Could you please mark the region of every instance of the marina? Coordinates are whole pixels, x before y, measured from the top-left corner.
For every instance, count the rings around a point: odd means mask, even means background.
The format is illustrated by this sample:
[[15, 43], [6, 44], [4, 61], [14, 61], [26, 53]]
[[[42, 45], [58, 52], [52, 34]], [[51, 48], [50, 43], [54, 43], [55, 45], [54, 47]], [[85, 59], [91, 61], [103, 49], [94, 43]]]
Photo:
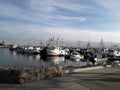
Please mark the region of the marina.
[[[75, 48], [67, 48], [67, 47], [62, 49], [58, 48], [51, 49], [47, 49], [47, 47], [42, 48], [37, 46], [23, 46], [25, 47], [18, 45], [19, 46], [10, 45], [9, 48], [0, 48], [0, 53], [1, 57], [0, 64], [1, 66], [10, 67], [10, 66], [15, 67], [41, 67], [52, 66], [56, 65], [61, 66], [64, 68], [71, 67], [83, 67], [97, 65], [111, 64], [114, 61], [119, 61], [120, 56], [118, 56], [119, 52], [119, 50], [108, 49], [90, 48], [81, 49]], [[48, 54], [46, 53], [49, 52]]]
[[109, 4], [107, 0], [45, 0], [0, 0], [0, 90], [108, 90], [120, 90], [120, 12], [120, 1], [116, 0], [109, 0]]
[[[65, 47], [55, 46], [54, 43], [49, 43], [45, 46], [41, 46], [15, 45], [6, 45], [0, 48], [0, 58], [1, 56], [0, 63], [0, 83], [22, 83], [22, 84], [26, 83], [30, 83], [37, 82], [44, 79], [47, 79], [55, 77], [63, 76], [67, 74], [92, 70], [101, 69], [113, 67], [119, 67], [120, 59], [119, 53], [120, 53], [119, 49], [98, 48], [85, 48]], [[8, 74], [9, 76], [9, 77], [7, 76]]]
[[3, 67], [40, 67], [45, 66], [43, 67], [48, 66], [59, 65], [64, 67], [71, 66], [79, 67], [82, 66], [86, 66], [86, 62], [78, 61], [80, 62], [75, 62], [71, 60], [67, 59], [64, 58], [66, 57], [57, 57], [59, 56], [54, 57], [50, 56], [45, 58], [46, 59], [42, 59], [40, 54], [27, 54], [17, 53], [16, 51], [12, 51], [8, 49], [10, 48], [0, 48], [0, 58], [1, 56], [0, 62], [0, 66]]

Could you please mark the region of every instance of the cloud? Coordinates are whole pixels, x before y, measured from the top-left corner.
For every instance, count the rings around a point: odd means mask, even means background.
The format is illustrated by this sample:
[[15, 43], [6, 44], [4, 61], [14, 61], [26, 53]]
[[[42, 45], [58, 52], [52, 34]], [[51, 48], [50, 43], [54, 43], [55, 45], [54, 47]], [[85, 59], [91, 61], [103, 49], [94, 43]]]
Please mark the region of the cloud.
[[[78, 12], [81, 12], [82, 10], [88, 8], [85, 6], [74, 3], [62, 1], [54, 0], [28, 0], [28, 2], [26, 2], [26, 4], [27, 10], [25, 7], [25, 9], [21, 7], [16, 6], [14, 3], [2, 3], [1, 1], [0, 6], [0, 17], [8, 18], [9, 20], [9, 18], [13, 20], [14, 21], [15, 21], [14, 19], [20, 20], [24, 22], [38, 23], [42, 23], [47, 25], [56, 26], [56, 20], [60, 22], [57, 22], [58, 24], [62, 22], [63, 23], [63, 24], [63, 25], [68, 22], [70, 21], [74, 21], [83, 22], [87, 20], [87, 18], [83, 16], [79, 15], [78, 16]], [[68, 12], [73, 11], [75, 11], [73, 12], [77, 14], [75, 15], [69, 15], [71, 14], [66, 15], [62, 13], [61, 14], [57, 14], [57, 12], [62, 12], [64, 11], [58, 9], [60, 8], [64, 10], [67, 10]], [[63, 21], [65, 22], [64, 24], [63, 22]]]
[[101, 1], [97, 0], [93, 0], [100, 6], [102, 7], [100, 8], [104, 8], [103, 9], [106, 13], [106, 15], [110, 16], [114, 16], [114, 20], [117, 16], [117, 20], [119, 16], [120, 18], [120, 12], [119, 11], [120, 5], [120, 1], [118, 0], [109, 0], [109, 2], [106, 0], [99, 0]]
[[54, 30], [53, 28], [51, 29], [44, 30], [48, 33], [52, 32], [51, 31], [55, 34], [57, 35], [61, 35], [61, 37], [67, 40], [80, 41], [78, 40], [83, 41], [92, 41], [99, 42], [101, 39], [102, 37], [105, 41], [112, 42], [119, 42], [120, 40], [119, 38], [120, 32], [117, 32], [117, 35], [116, 32], [112, 32], [106, 31], [102, 32], [95, 30], [91, 30], [87, 29], [89, 30], [85, 29], [87, 30], [83, 29], [72, 29], [74, 28], [66, 29], [67, 28], [61, 29], [63, 28], [59, 29], [55, 28]]
[[0, 3], [0, 16], [6, 18], [12, 18], [25, 20], [29, 20], [31, 18], [28, 16], [26, 16], [28, 15], [24, 13], [26, 12], [22, 9], [10, 3]]
[[0, 23], [1, 27], [0, 34], [1, 38], [15, 38], [16, 40], [19, 39], [23, 40], [32, 38], [35, 39], [49, 39], [52, 35], [52, 37], [56, 36], [54, 37], [59, 37], [63, 39], [64, 40], [82, 41], [95, 41], [99, 42], [103, 37], [104, 41], [113, 42], [120, 42], [119, 35], [120, 35], [120, 31], [115, 32], [113, 31], [102, 31], [86, 29], [79, 29], [71, 28], [49, 27], [43, 27], [38, 25], [34, 25], [18, 24], [20, 25], [16, 24], [17, 25], [13, 24], [9, 25], [8, 23]]
[[86, 21], [87, 19], [83, 17], [79, 17], [71, 16], [66, 16], [58, 15], [56, 19], [64, 20], [73, 21]]
[[[63, 13], [60, 13], [61, 12], [65, 11], [64, 10], [68, 11], [72, 11], [76, 13], [77, 15], [77, 13], [82, 11], [82, 10], [87, 8], [88, 10], [88, 8], [89, 7], [78, 4], [69, 2], [66, 2], [62, 0], [63, 1], [53, 0], [48, 1], [50, 0], [42, 0], [38, 1], [40, 0], [37, 0], [33, 1], [35, 0], [30, 0], [29, 5], [29, 6], [35, 13], [36, 14], [43, 17], [41, 18], [49, 22], [50, 23], [54, 22], [57, 23], [55, 22], [56, 20], [63, 21], [61, 20], [66, 21], [71, 21], [69, 20], [74, 21], [78, 21], [82, 22], [87, 20], [85, 17], [81, 16], [73, 15], [75, 16], [70, 15], [66, 14], [68, 15], [64, 15]], [[59, 13], [59, 14], [56, 13], [59, 11]], [[61, 10], [59, 9], [63, 9], [63, 11]]]
[[[64, 39], [68, 40], [72, 40], [91, 41], [100, 41], [101, 37], [107, 41], [115, 42], [119, 42], [119, 34], [120, 36], [119, 28], [120, 30], [119, 23], [120, 18], [119, 20], [120, 15], [119, 11], [120, 5], [119, 7], [120, 1], [114, 0], [109, 0], [109, 4], [107, 0], [92, 0], [90, 4], [86, 2], [82, 3], [84, 1], [82, 0], [79, 1], [75, 0], [76, 1], [71, 0], [67, 1], [63, 0], [26, 0], [25, 4], [26, 8], [21, 7], [17, 5], [13, 2], [10, 3], [6, 2], [0, 2], [0, 28], [1, 26], [0, 33], [0, 38], [12, 38], [21, 39], [32, 38], [36, 39], [43, 38], [41, 39], [46, 38], [46, 39], [53, 35], [58, 36]], [[118, 29], [117, 33], [111, 30], [116, 30]], [[23, 4], [24, 3], [19, 1], [19, 3]], [[102, 30], [107, 30], [108, 31], [104, 31]], [[115, 21], [118, 20], [118, 22]]]
[[56, 10], [56, 7], [67, 9], [73, 11], [80, 11], [85, 8], [87, 7], [76, 3], [71, 2], [73, 3], [71, 3], [70, 1], [68, 2], [67, 0], [67, 2], [63, 0], [57, 1], [59, 0], [37, 0], [33, 1], [35, 0], [30, 0], [30, 7], [35, 10], [40, 11], [42, 11], [46, 13], [50, 13]]

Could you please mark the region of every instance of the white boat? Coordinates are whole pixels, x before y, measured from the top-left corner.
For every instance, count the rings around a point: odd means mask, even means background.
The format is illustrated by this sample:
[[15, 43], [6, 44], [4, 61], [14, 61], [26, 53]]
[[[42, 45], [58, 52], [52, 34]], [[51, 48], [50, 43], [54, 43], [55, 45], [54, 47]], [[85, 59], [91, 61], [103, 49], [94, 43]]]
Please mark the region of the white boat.
[[65, 56], [66, 55], [66, 51], [61, 49], [60, 49], [59, 53], [60, 52], [59, 56]]
[[16, 45], [10, 45], [9, 49], [12, 50], [16, 50], [18, 46]]
[[73, 51], [70, 56], [71, 61], [72, 60], [76, 60], [79, 61], [81, 57], [81, 56], [77, 51]]
[[94, 58], [95, 62], [95, 65], [100, 64], [107, 63], [105, 62], [109, 59], [107, 57], [103, 57], [103, 55], [101, 54], [97, 54], [97, 56], [96, 54]]
[[47, 46], [41, 51], [42, 56], [46, 55], [49, 56], [65, 56], [66, 53], [65, 50], [62, 49], [59, 44], [59, 39], [57, 37], [57, 40], [54, 36], [53, 38], [51, 38], [48, 42]]
[[95, 59], [95, 65], [100, 64], [106, 64], [106, 61], [109, 59], [107, 58], [98, 58], [100, 59]]
[[58, 47], [54, 46], [56, 47], [49, 47], [46, 49], [48, 57], [49, 56], [65, 56], [66, 54], [65, 50], [61, 49], [63, 48]]
[[114, 56], [119, 57], [120, 55], [120, 51], [116, 50], [114, 52]]
[[23, 48], [25, 49], [25, 53], [27, 53], [32, 54], [33, 52], [34, 47], [30, 46]]
[[46, 50], [48, 56], [59, 56], [60, 54], [60, 49], [57, 47], [48, 47]]
[[41, 50], [41, 48], [39, 47], [34, 47], [33, 50], [33, 54], [39, 54]]

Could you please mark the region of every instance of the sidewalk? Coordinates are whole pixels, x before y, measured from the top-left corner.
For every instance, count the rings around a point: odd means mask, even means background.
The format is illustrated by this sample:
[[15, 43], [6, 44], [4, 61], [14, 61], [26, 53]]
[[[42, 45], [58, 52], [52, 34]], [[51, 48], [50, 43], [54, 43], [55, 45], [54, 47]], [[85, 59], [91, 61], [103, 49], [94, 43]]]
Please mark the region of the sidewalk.
[[34, 83], [19, 84], [0, 84], [0, 90], [107, 90], [105, 89], [114, 90], [120, 90], [120, 69], [119, 67], [113, 68], [113, 67], [111, 68], [104, 68], [86, 71], [77, 72], [73, 72], [70, 74], [68, 74], [62, 77], [57, 77], [47, 80], [42, 80], [38, 82]]

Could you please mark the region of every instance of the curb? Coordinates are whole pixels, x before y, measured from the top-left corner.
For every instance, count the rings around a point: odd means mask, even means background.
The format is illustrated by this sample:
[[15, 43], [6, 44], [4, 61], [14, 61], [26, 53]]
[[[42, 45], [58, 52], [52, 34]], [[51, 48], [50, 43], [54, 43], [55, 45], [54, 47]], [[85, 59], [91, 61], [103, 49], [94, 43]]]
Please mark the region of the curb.
[[78, 68], [76, 69], [72, 68], [65, 70], [64, 71], [65, 74], [67, 74], [75, 72], [83, 72], [93, 70], [99, 69], [108, 68], [112, 66], [110, 65], [106, 65], [108, 66], [100, 66], [92, 67], [82, 68]]

